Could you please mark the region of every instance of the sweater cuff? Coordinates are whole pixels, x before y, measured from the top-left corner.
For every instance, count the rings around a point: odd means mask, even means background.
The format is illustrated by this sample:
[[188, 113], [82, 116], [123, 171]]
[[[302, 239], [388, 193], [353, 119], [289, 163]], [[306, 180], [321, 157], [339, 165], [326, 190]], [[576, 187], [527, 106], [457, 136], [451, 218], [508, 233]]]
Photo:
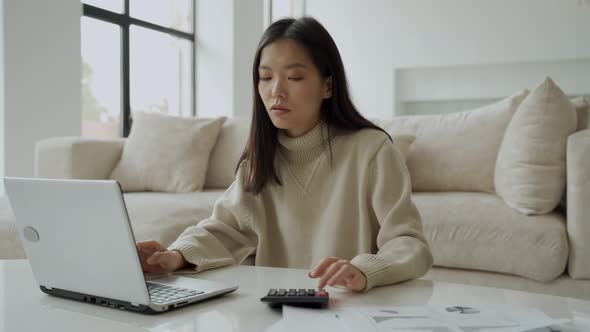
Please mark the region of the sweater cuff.
[[361, 270], [364, 274], [367, 280], [366, 286], [361, 292], [366, 292], [374, 287], [382, 284], [383, 279], [385, 279], [387, 274], [388, 269], [391, 264], [387, 260], [379, 256], [370, 254], [362, 254], [355, 257], [351, 260], [351, 264], [355, 266]]
[[217, 268], [234, 264], [234, 260], [230, 258], [212, 259], [203, 258], [199, 251], [197, 247], [192, 243], [177, 241], [170, 245], [167, 249], [179, 251], [187, 262], [191, 264], [195, 265], [195, 270], [197, 273], [206, 270]]

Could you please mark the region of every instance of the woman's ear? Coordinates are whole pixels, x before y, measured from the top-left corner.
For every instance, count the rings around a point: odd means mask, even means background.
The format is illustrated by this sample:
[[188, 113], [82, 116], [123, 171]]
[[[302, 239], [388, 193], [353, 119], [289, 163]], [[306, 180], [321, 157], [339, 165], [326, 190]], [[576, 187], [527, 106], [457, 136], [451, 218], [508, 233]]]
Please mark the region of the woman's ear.
[[329, 76], [329, 77], [325, 79], [324, 84], [324, 96], [323, 94], [324, 99], [328, 99], [328, 98], [332, 97], [332, 76]]

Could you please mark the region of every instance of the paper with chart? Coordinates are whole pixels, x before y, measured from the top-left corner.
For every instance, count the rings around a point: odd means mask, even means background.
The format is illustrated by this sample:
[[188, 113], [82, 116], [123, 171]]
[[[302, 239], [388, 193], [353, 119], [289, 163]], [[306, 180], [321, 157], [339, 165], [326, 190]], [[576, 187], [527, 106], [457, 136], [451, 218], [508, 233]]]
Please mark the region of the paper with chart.
[[345, 325], [347, 331], [406, 332], [509, 332], [531, 331], [535, 329], [558, 324], [564, 322], [552, 319], [537, 309], [516, 307], [502, 304], [504, 305], [468, 306], [440, 305], [381, 307], [349, 307], [333, 310], [318, 310], [287, 307], [283, 307], [283, 319], [292, 322], [314, 322], [314, 328], [322, 326], [327, 331], [337, 330], [336, 325], [341, 331]]

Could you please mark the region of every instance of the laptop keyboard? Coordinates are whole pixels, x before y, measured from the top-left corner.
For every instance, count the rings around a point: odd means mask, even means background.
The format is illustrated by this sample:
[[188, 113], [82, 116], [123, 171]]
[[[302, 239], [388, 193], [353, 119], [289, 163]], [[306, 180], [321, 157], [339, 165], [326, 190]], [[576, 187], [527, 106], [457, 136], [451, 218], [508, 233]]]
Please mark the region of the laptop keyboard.
[[147, 284], [151, 302], [158, 304], [174, 301], [204, 293], [203, 291], [169, 286], [160, 284], [150, 283], [148, 282]]

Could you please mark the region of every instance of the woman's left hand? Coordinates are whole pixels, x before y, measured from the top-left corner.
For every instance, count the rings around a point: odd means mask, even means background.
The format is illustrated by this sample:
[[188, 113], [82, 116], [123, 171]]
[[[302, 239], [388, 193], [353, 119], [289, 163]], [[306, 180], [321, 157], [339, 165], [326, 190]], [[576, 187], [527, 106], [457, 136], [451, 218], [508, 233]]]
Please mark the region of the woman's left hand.
[[363, 272], [355, 266], [350, 263], [350, 261], [334, 257], [330, 257], [323, 260], [310, 272], [308, 274], [310, 278], [320, 278], [318, 288], [323, 288], [327, 285], [332, 286], [340, 285], [354, 291], [361, 291], [365, 289], [367, 280]]

